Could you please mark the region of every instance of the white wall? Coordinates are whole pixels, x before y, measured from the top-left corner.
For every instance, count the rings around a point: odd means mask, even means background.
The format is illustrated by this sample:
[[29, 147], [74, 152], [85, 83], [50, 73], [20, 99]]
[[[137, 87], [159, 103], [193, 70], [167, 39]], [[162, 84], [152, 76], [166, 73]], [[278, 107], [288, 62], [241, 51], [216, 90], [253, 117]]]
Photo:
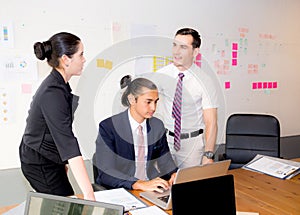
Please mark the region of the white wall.
[[[194, 27], [200, 31], [203, 41], [201, 51], [214, 70], [216, 60], [231, 60], [230, 53], [230, 43], [235, 42], [243, 44], [243, 50], [239, 50], [239, 61], [236, 67], [229, 66], [228, 74], [218, 74], [222, 86], [225, 81], [231, 81], [231, 88], [224, 91], [226, 102], [226, 116], [234, 112], [256, 112], [273, 114], [280, 120], [282, 129], [282, 136], [295, 135], [300, 133], [299, 123], [300, 119], [299, 108], [300, 103], [299, 64], [300, 13], [300, 0], [193, 0], [179, 1], [163, 0], [144, 1], [136, 0], [118, 1], [88, 0], [79, 2], [68, 0], [60, 1], [56, 0], [46, 1], [27, 0], [22, 2], [15, 0], [5, 1], [1, 0], [0, 15], [0, 22], [12, 21], [14, 29], [14, 48], [0, 47], [0, 56], [19, 56], [28, 55], [34, 59], [32, 45], [37, 41], [45, 41], [56, 32], [63, 31], [73, 32], [81, 38], [85, 46], [86, 68], [98, 54], [119, 40], [130, 39], [133, 28], [141, 24], [140, 28], [160, 36], [172, 38], [177, 29], [184, 26]], [[14, 105], [11, 109], [14, 113], [13, 119], [8, 123], [0, 122], [0, 169], [19, 167], [18, 148], [25, 124], [29, 104], [35, 89], [50, 69], [44, 62], [38, 62], [38, 81], [26, 82], [32, 85], [33, 89], [31, 94], [22, 93], [21, 88], [23, 81], [9, 81], [0, 78], [0, 89], [9, 89], [13, 94], [9, 101]], [[278, 81], [278, 88], [274, 90], [251, 90], [251, 83], [258, 81]], [[259, 69], [257, 74], [248, 74], [248, 64], [257, 64]], [[75, 78], [70, 82], [75, 92], [79, 78]], [[112, 29], [112, 22], [120, 23], [121, 29]], [[247, 29], [247, 34], [241, 39], [241, 29]], [[266, 39], [261, 35], [271, 35], [272, 39]]]

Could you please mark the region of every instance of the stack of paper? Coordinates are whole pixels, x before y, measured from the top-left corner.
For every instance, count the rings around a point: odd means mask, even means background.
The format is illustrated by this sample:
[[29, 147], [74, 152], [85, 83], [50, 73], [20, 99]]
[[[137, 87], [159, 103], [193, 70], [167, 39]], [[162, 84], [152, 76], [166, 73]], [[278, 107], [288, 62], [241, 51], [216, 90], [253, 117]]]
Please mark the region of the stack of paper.
[[152, 206], [151, 206], [135, 210], [130, 211], [130, 214], [133, 215], [167, 215], [167, 213], [158, 207], [154, 205]]
[[259, 213], [255, 212], [242, 212], [238, 211], [237, 210], [236, 215], [259, 215]]
[[125, 209], [125, 211], [133, 210], [134, 209], [146, 207], [147, 205], [137, 198], [132, 194], [130, 192], [123, 188], [118, 188], [114, 189], [106, 190], [94, 192], [95, 194], [96, 201], [104, 202], [109, 203], [123, 205]]
[[288, 179], [300, 173], [300, 162], [293, 161], [284, 159], [267, 156], [261, 155], [257, 155], [254, 159], [247, 164], [242, 167], [246, 169], [264, 173], [268, 175], [276, 177], [282, 179]]

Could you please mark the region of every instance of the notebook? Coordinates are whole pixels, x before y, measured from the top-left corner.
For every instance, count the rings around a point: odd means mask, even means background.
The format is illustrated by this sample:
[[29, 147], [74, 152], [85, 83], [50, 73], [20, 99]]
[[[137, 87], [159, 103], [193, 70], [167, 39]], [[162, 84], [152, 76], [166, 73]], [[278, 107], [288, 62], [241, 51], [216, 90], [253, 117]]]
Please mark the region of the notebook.
[[236, 204], [235, 200], [234, 179], [233, 175], [226, 175], [204, 179], [185, 183], [177, 184], [173, 185], [171, 189], [172, 199], [172, 215], [186, 215], [190, 211], [197, 211], [198, 214], [207, 214], [230, 215], [236, 215]]
[[[180, 169], [178, 169], [173, 185], [202, 179], [219, 176], [227, 174], [228, 170], [231, 160], [222, 160], [224, 161], [220, 161], [209, 164], [196, 166]], [[172, 190], [167, 190], [166, 192], [160, 193], [153, 191], [145, 191], [140, 193], [140, 197], [142, 197], [165, 210], [168, 210], [172, 208], [172, 199], [170, 194]]]
[[92, 201], [75, 198], [59, 196], [41, 193], [35, 192], [29, 192], [27, 196], [24, 215], [54, 215], [52, 214], [67, 215], [73, 214], [80, 215], [108, 215], [106, 214], [113, 215], [124, 215], [124, 206], [120, 205], [101, 202], [96, 201]]

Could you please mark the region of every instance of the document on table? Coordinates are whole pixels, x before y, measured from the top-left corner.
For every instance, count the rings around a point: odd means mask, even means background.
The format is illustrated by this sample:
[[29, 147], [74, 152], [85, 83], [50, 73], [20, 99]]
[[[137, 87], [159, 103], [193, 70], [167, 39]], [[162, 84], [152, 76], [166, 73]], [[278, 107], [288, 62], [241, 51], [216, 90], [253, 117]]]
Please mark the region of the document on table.
[[130, 214], [133, 215], [167, 215], [167, 213], [155, 205], [154, 205], [152, 206], [151, 206], [143, 208], [130, 211]]
[[242, 212], [238, 211], [237, 210], [236, 215], [259, 215], [259, 213], [255, 212]]
[[125, 209], [125, 211], [133, 210], [134, 209], [146, 207], [147, 205], [140, 200], [124, 188], [118, 188], [114, 189], [99, 191], [94, 192], [96, 200], [97, 201], [115, 204], [123, 205]]
[[281, 179], [291, 178], [292, 177], [299, 173], [300, 169], [300, 164], [299, 162], [291, 161], [284, 159], [271, 157], [269, 156], [257, 155], [254, 159], [247, 164], [242, 167], [245, 169], [252, 170], [264, 173]]

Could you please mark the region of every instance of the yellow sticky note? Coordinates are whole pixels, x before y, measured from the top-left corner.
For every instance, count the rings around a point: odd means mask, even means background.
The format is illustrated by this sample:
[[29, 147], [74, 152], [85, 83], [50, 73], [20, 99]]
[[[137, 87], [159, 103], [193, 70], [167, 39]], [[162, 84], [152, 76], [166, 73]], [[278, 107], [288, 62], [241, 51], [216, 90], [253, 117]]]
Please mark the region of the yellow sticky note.
[[112, 69], [112, 65], [113, 65], [112, 61], [101, 59], [97, 59], [97, 67], [109, 69], [109, 70]]
[[105, 63], [105, 68], [110, 69], [108, 70], [112, 69], [112, 65], [113, 65], [112, 61], [106, 60]]

